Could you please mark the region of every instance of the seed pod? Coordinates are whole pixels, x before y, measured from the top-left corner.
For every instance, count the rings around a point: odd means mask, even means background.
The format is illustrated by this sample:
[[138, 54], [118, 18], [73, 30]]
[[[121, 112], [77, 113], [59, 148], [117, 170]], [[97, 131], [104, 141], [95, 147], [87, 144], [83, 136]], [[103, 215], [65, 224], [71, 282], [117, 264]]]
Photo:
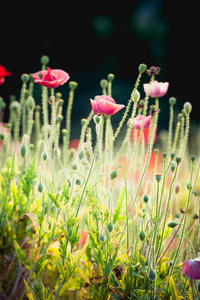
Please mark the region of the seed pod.
[[21, 150], [21, 155], [23, 159], [26, 155], [26, 146], [23, 144], [22, 143]]
[[115, 179], [117, 176], [117, 169], [115, 169], [111, 174], [110, 176], [111, 180]]
[[112, 232], [114, 227], [113, 223], [111, 222], [107, 224], [107, 228], [109, 232]]
[[39, 183], [37, 189], [38, 187], [38, 190], [41, 194], [43, 190], [43, 186], [42, 183]]
[[78, 155], [80, 161], [84, 156], [84, 152], [81, 150]]
[[145, 241], [144, 240], [146, 236], [145, 232], [143, 231], [142, 231], [139, 233], [139, 237], [141, 241]]
[[149, 277], [149, 279], [154, 280], [156, 279], [156, 272], [152, 269], [151, 268], [148, 275]]
[[147, 68], [146, 64], [140, 64], [139, 67], [139, 71], [140, 73], [144, 73], [145, 72]]
[[146, 194], [143, 196], [143, 200], [146, 204], [148, 202], [149, 198]]
[[101, 233], [99, 237], [100, 241], [104, 242], [106, 239], [105, 235], [102, 234]]
[[81, 185], [81, 180], [80, 179], [76, 179], [76, 185]]
[[178, 223], [175, 221], [170, 221], [169, 223], [168, 221], [168, 225], [167, 223], [168, 227], [172, 228], [176, 227], [179, 223]]

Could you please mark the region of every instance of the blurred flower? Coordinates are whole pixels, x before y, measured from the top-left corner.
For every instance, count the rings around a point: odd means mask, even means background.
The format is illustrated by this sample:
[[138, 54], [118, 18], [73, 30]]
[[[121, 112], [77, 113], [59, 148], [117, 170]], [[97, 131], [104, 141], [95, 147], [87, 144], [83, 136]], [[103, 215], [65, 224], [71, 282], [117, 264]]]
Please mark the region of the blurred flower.
[[[159, 82], [155, 80], [151, 85], [149, 93], [149, 96], [153, 98], [160, 97], [164, 96], [167, 92], [169, 84], [168, 82]], [[147, 93], [149, 89], [150, 84], [145, 84], [143, 85], [145, 93]]]
[[87, 236], [87, 232], [82, 230], [79, 232], [78, 233], [80, 236], [80, 238], [77, 244], [78, 249], [79, 248], [82, 248], [84, 245], [86, 241]]
[[[143, 115], [140, 115], [138, 116], [133, 119], [129, 119], [129, 121], [133, 128], [137, 129], [141, 129], [143, 120]], [[151, 119], [151, 115], [147, 116], [144, 117], [143, 129], [146, 129], [150, 127]]]
[[5, 82], [5, 78], [6, 76], [10, 76], [11, 74], [11, 72], [10, 71], [6, 71], [5, 67], [1, 65], [0, 66], [0, 85], [1, 85]]
[[62, 70], [56, 69], [53, 70], [48, 67], [47, 66], [47, 70], [43, 70], [35, 73], [32, 75], [34, 80], [34, 82], [47, 87], [50, 88], [55, 88], [61, 85], [62, 85], [68, 81], [70, 77], [69, 76], [66, 72]]
[[198, 257], [198, 258], [186, 260], [183, 264], [182, 267], [182, 271], [185, 276], [190, 278], [192, 279], [196, 279], [196, 280], [200, 279], [200, 257]]
[[112, 97], [104, 95], [100, 96], [99, 96], [94, 100], [90, 99], [93, 112], [97, 115], [105, 114], [106, 115], [113, 115], [123, 108], [125, 107], [125, 105], [117, 104], [116, 103]]

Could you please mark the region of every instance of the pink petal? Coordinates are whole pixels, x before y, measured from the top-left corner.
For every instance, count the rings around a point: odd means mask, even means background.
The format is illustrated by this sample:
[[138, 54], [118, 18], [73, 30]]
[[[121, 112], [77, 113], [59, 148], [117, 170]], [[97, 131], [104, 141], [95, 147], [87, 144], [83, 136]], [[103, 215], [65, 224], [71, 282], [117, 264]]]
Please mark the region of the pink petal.
[[95, 101], [98, 101], [96, 102], [97, 110], [103, 114], [108, 115], [113, 115], [123, 108], [124, 108], [124, 105], [119, 105], [110, 101], [105, 100], [101, 99]]

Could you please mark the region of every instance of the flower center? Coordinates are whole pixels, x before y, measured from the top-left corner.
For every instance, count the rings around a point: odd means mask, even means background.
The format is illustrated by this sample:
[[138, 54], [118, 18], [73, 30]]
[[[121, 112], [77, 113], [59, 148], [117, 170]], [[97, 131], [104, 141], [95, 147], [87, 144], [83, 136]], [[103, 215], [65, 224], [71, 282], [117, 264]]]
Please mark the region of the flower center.
[[52, 68], [47, 67], [47, 72], [44, 77], [43, 80], [46, 81], [52, 81], [57, 80], [56, 76], [54, 75], [51, 69]]

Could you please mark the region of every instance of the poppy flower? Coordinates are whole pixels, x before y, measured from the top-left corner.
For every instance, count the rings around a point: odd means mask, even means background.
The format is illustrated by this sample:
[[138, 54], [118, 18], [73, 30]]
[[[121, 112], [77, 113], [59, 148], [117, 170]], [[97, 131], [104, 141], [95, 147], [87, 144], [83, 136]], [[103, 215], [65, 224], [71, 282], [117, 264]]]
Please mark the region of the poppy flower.
[[155, 80], [156, 81], [153, 81], [150, 88], [150, 91], [149, 88], [150, 84], [145, 84], [143, 85], [145, 93], [147, 93], [149, 89], [149, 91], [149, 96], [153, 98], [157, 98], [158, 96], [158, 98], [163, 96], [167, 93], [169, 85], [169, 82], [159, 82]]
[[87, 237], [87, 232], [82, 230], [79, 232], [77, 233], [80, 234], [80, 238], [77, 244], [78, 249], [79, 248], [82, 248], [84, 245], [86, 241]]
[[1, 65], [0, 66], [0, 85], [1, 85], [5, 82], [5, 78], [6, 76], [10, 76], [11, 74], [11, 72], [10, 71], [6, 71], [5, 67]]
[[[138, 116], [133, 119], [129, 119], [129, 121], [133, 128], [137, 129], [141, 129], [142, 128], [143, 116], [144, 115], [140, 115]], [[147, 116], [144, 117], [143, 129], [146, 129], [150, 127], [151, 119], [151, 115]]]
[[182, 271], [185, 276], [190, 278], [192, 279], [196, 279], [196, 280], [200, 279], [200, 257], [198, 257], [198, 258], [186, 260], [183, 264], [182, 267]]
[[97, 115], [105, 114], [106, 115], [113, 115], [126, 106], [121, 104], [116, 104], [116, 103], [112, 97], [104, 95], [100, 96], [99, 96], [94, 100], [90, 99], [91, 104], [93, 112]]
[[62, 85], [68, 81], [70, 77], [69, 76], [65, 71], [57, 69], [53, 69], [53, 70], [48, 67], [47, 66], [47, 70], [43, 70], [35, 73], [32, 75], [35, 83], [37, 83], [43, 86], [45, 86], [49, 88], [55, 88], [61, 85]]

